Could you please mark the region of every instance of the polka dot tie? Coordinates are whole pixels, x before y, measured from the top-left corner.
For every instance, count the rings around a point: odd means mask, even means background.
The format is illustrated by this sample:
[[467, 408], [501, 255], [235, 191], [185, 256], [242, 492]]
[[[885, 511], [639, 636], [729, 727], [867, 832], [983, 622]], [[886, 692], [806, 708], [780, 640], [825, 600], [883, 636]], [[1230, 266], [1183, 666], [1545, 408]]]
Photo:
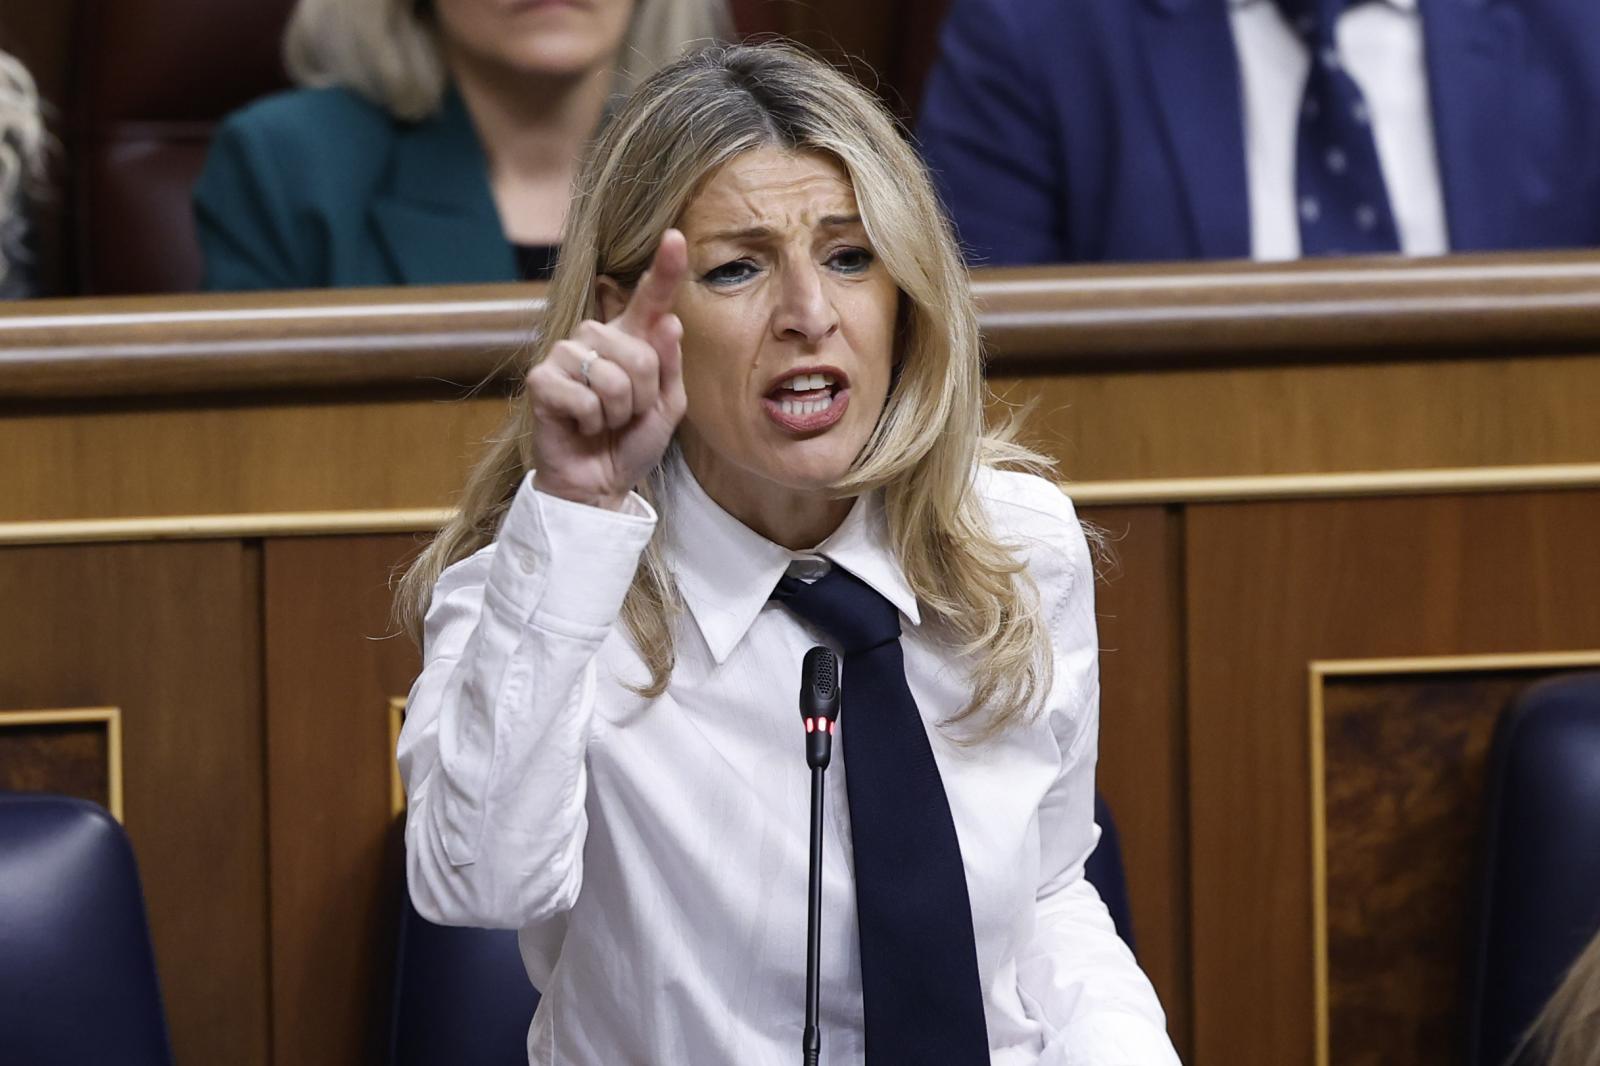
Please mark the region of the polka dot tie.
[[1337, 48], [1335, 30], [1340, 13], [1364, 0], [1275, 0], [1287, 21], [1306, 44], [1311, 61], [1297, 123], [1296, 192], [1302, 256], [1398, 253], [1400, 243], [1381, 170], [1368, 107], [1356, 82], [1345, 70]]

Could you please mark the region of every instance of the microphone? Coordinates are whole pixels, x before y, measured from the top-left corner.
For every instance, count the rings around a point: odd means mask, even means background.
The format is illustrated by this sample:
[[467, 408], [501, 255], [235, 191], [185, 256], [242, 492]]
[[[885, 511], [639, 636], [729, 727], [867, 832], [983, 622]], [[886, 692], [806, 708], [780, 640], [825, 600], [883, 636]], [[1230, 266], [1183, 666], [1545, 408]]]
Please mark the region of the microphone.
[[838, 659], [827, 647], [815, 646], [806, 653], [802, 666], [802, 680], [799, 703], [807, 734], [807, 763], [814, 769], [826, 769], [831, 760], [831, 742], [840, 706]]
[[831, 758], [831, 743], [840, 706], [839, 662], [837, 656], [826, 647], [815, 646], [803, 658], [799, 708], [805, 724], [807, 762], [811, 770], [810, 847], [807, 947], [807, 988], [802, 1050], [804, 1066], [817, 1066], [820, 1057], [819, 980], [822, 842], [823, 830], [823, 777]]

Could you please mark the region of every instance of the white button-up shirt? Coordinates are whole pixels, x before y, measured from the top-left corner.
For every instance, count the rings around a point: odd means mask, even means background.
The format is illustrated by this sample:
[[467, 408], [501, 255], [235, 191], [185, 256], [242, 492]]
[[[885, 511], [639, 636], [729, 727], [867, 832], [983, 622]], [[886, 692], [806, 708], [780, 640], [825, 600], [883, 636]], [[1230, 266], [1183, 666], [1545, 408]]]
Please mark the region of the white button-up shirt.
[[[937, 725], [967, 703], [966, 663], [933, 631], [889, 548], [879, 499], [864, 496], [817, 552], [798, 555], [764, 539], [721, 510], [678, 463], [662, 521], [635, 495], [621, 514], [583, 506], [521, 487], [494, 544], [445, 571], [425, 622], [424, 668], [412, 691], [398, 751], [410, 805], [406, 834], [410, 891], [420, 913], [438, 922], [518, 928], [526, 970], [543, 996], [528, 1037], [529, 1062], [565, 1066], [786, 1066], [798, 1059], [804, 1018], [810, 778], [797, 699], [803, 654], [823, 638], [768, 598], [783, 573], [829, 561], [854, 573], [900, 609], [908, 683], [926, 722], [962, 846], [993, 1064], [1175, 1066], [1156, 994], [1120, 939], [1082, 870], [1099, 834], [1092, 817], [1098, 686], [1090, 555], [1068, 499], [1040, 478], [984, 472], [977, 483], [998, 534], [1024, 551], [1053, 640], [1055, 679], [1042, 715], [977, 748], [963, 747]], [[821, 964], [822, 1062], [863, 1063], [863, 1012], [844, 757], [851, 727], [843, 716], [827, 778]], [[633, 692], [649, 675], [618, 619], [624, 595], [651, 535], [662, 535], [687, 610], [676, 621], [676, 661], [666, 693], [652, 701]]]
[[[1449, 251], [1445, 207], [1436, 149], [1424, 55], [1424, 35], [1416, 0], [1386, 0], [1358, 5], [1342, 13], [1334, 32], [1342, 64], [1360, 89], [1368, 109], [1381, 169], [1404, 255], [1440, 255]], [[1230, 23], [1240, 63], [1253, 257], [1260, 261], [1298, 258], [1301, 249], [1296, 187], [1296, 162], [1301, 103], [1311, 61], [1308, 50], [1271, 0], [1230, 0]]]

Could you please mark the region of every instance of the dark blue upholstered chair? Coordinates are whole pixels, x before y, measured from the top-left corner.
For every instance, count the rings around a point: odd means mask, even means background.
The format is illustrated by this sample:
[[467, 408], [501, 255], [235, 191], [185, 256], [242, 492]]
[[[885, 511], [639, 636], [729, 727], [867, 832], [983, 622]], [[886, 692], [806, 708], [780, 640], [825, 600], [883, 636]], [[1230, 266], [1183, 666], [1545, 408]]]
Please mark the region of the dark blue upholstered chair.
[[1503, 1066], [1563, 974], [1600, 927], [1600, 673], [1560, 677], [1528, 688], [1500, 719], [1492, 745], [1487, 786], [1481, 893], [1470, 944], [1466, 1018], [1467, 1066]]
[[1095, 799], [1095, 819], [1103, 831], [1100, 842], [1086, 863], [1085, 874], [1088, 881], [1093, 884], [1106, 904], [1118, 934], [1131, 950], [1136, 950], [1129, 897], [1120, 843], [1120, 837], [1109, 808], [1098, 792]]
[[102, 808], [86, 801], [45, 794], [0, 792], [0, 1063], [34, 1066], [79, 1066], [102, 1063], [120, 1066], [171, 1066], [171, 1052], [139, 877], [132, 849], [120, 825]]
[[[526, 1033], [539, 998], [528, 982], [514, 931], [438, 926], [418, 915], [407, 894], [403, 892], [402, 915], [396, 958], [395, 998], [391, 1032], [390, 1066], [526, 1066]], [[1132, 947], [1133, 935], [1119, 840], [1109, 809], [1096, 797], [1096, 819], [1104, 832], [1086, 867], [1087, 876], [1104, 898], [1120, 936]]]
[[516, 931], [437, 926], [419, 915], [405, 891], [396, 957], [394, 1012], [391, 1031], [390, 1066], [527, 1066], [526, 1037], [540, 995], [531, 986], [520, 956]]

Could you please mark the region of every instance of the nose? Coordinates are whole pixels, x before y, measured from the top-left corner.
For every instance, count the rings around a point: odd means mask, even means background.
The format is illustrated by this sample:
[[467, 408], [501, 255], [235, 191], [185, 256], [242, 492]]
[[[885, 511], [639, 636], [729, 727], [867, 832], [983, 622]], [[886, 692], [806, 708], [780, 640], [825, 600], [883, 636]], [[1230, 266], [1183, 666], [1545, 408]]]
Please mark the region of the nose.
[[836, 332], [839, 326], [839, 318], [818, 265], [808, 261], [783, 270], [779, 283], [778, 300], [772, 319], [773, 332], [780, 340], [799, 341], [809, 346], [816, 346]]

